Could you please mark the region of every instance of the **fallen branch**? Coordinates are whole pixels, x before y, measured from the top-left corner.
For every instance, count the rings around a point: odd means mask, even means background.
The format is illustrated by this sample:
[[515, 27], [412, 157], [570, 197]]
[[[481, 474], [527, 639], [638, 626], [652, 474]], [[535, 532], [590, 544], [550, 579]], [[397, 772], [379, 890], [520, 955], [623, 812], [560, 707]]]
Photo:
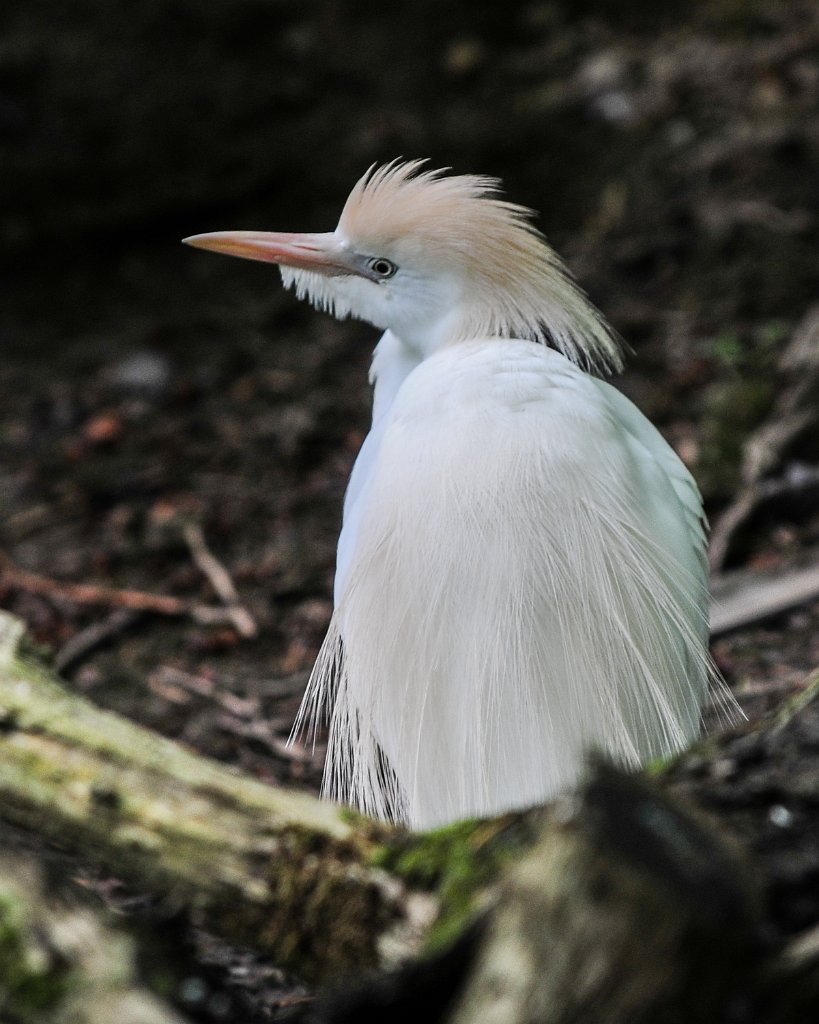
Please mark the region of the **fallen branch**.
[[129, 628], [139, 619], [140, 613], [126, 608], [117, 608], [101, 621], [93, 623], [72, 636], [62, 646], [55, 656], [54, 665], [58, 673], [64, 673], [97, 648]]
[[[377, 826], [311, 796], [267, 786], [193, 753], [64, 689], [45, 669], [15, 654], [22, 628], [16, 619], [0, 611], [0, 818], [81, 853], [83, 858], [187, 915], [190, 920], [233, 942], [251, 947], [312, 979], [394, 963], [416, 953], [440, 902], [424, 892], [430, 884], [406, 885], [373, 863], [388, 856], [391, 842], [406, 850], [408, 841], [403, 832]], [[477, 825], [466, 827], [465, 850]], [[422, 850], [424, 836], [411, 841]]]
[[710, 621], [712, 638], [750, 626], [819, 599], [819, 557], [815, 563], [804, 568], [784, 572], [762, 572], [743, 569], [713, 577], [711, 585], [714, 599]]
[[93, 584], [62, 581], [23, 569], [15, 564], [0, 551], [0, 585], [82, 605], [99, 605], [172, 617], [188, 617], [201, 624], [210, 625], [230, 624], [237, 628], [235, 608], [222, 608], [184, 600], [170, 595], [162, 595], [130, 589], [119, 589]]
[[258, 697], [243, 698], [221, 688], [213, 678], [194, 675], [171, 666], [162, 665], [148, 677], [148, 686], [165, 699], [178, 704], [187, 703], [192, 695], [211, 701], [222, 709], [215, 722], [220, 730], [240, 738], [254, 741], [262, 745], [274, 756], [285, 761], [306, 764], [312, 763], [315, 755], [296, 743], [289, 743], [285, 737], [289, 734], [292, 724], [292, 717], [272, 721], [262, 715], [261, 703]]
[[201, 527], [195, 522], [186, 522], [183, 528], [183, 537], [190, 550], [192, 558], [197, 566], [208, 579], [225, 606], [225, 610], [240, 635], [247, 638], [254, 638], [258, 632], [258, 627], [247, 609], [242, 606], [238, 592], [228, 572], [208, 548]]
[[594, 1020], [608, 1024], [716, 1019], [714, 992], [748, 991], [750, 977], [761, 961], [756, 945], [755, 889], [737, 859], [706, 824], [682, 812], [650, 786], [619, 774], [600, 770], [560, 822], [555, 822], [511, 871], [465, 987], [448, 1019], [454, 1024], [491, 1020], [495, 1024], [547, 1021], [552, 1024]]

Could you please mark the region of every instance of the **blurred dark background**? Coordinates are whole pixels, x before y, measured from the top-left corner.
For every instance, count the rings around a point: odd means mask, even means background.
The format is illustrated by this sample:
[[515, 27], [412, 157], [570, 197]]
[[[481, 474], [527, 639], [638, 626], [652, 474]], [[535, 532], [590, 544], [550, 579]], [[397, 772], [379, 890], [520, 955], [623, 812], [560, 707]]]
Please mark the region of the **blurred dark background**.
[[[264, 776], [315, 783], [315, 765], [288, 758], [280, 745], [330, 613], [333, 560], [344, 483], [368, 422], [370, 327], [333, 321], [295, 303], [271, 269], [182, 249], [181, 236], [218, 228], [331, 229], [352, 182], [374, 161], [427, 155], [433, 164], [502, 176], [510, 196], [539, 210], [544, 231], [634, 351], [621, 385], [661, 427], [697, 474], [713, 515], [730, 506], [747, 476], [748, 439], [779, 420], [784, 405], [803, 406], [803, 425], [765, 448], [776, 502], [757, 502], [724, 547], [728, 564], [786, 564], [819, 539], [816, 489], [819, 443], [802, 384], [817, 345], [819, 136], [819, 9], [813, 0], [708, 0], [698, 3], [596, 0], [513, 3], [196, 0], [7, 2], [0, 37], [0, 543], [7, 559], [0, 595], [76, 686], [107, 703]], [[80, 603], [58, 586], [78, 582], [217, 601], [184, 537], [191, 522], [226, 566], [261, 630], [257, 640], [186, 618], [118, 617], [105, 601]], [[55, 587], [26, 585], [20, 568], [48, 578]], [[793, 359], [794, 338], [809, 356]]]

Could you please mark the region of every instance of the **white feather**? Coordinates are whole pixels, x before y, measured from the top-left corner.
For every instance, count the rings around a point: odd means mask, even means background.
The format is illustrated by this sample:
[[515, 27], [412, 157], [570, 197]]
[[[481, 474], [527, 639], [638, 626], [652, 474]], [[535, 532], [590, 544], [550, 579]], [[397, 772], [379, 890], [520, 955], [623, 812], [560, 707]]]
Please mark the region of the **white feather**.
[[[376, 395], [380, 411], [351, 478], [340, 545], [336, 611], [305, 700], [307, 718], [323, 708], [331, 720], [325, 793], [374, 815], [400, 818], [415, 828], [427, 828], [462, 816], [487, 814], [542, 801], [576, 780], [588, 750], [596, 747], [632, 767], [682, 748], [696, 736], [709, 674], [704, 536], [697, 488], [673, 451], [631, 403], [608, 385], [587, 375], [558, 353], [527, 341], [488, 339], [454, 345], [405, 370], [404, 382], [378, 375]], [[396, 366], [382, 351], [381, 368]]]

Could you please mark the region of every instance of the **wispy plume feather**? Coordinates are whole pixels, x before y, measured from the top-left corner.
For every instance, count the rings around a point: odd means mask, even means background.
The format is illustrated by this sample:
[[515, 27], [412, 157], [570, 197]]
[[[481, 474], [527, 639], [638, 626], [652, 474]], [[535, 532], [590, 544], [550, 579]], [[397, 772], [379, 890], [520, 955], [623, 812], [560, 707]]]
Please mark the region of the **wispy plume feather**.
[[453, 341], [484, 337], [512, 337], [550, 343], [583, 368], [604, 371], [622, 367], [621, 348], [610, 327], [571, 277], [564, 263], [533, 224], [534, 211], [503, 199], [501, 181], [491, 176], [446, 174], [448, 169], [424, 169], [427, 160], [396, 161], [380, 166], [373, 165], [353, 188], [340, 218], [339, 229], [352, 240], [366, 239], [373, 247], [393, 245], [397, 239], [411, 241], [444, 264], [454, 260], [470, 283], [470, 300]]

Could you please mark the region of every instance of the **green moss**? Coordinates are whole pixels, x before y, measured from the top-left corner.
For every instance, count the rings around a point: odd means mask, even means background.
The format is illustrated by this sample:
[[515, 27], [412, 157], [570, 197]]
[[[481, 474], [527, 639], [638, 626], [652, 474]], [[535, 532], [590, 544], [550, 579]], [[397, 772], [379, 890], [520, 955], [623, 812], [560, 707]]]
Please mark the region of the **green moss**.
[[13, 1015], [45, 1010], [55, 1005], [63, 996], [67, 988], [68, 971], [55, 963], [32, 934], [32, 930], [25, 918], [25, 909], [21, 904], [22, 895], [15, 891], [0, 887], [0, 991], [3, 995], [2, 1008]]
[[27, 631], [21, 637], [17, 654], [19, 658], [32, 662], [39, 663], [53, 668], [55, 651], [53, 647], [49, 645], [36, 642]]
[[479, 825], [475, 820], [466, 820], [421, 835], [405, 834], [377, 849], [373, 855], [372, 863], [376, 866], [383, 867], [400, 876], [409, 884], [426, 889], [436, 888], [453, 864], [460, 864], [469, 859], [474, 835]]
[[499, 820], [483, 821], [467, 820], [420, 835], [412, 834], [392, 838], [375, 850], [371, 863], [399, 876], [414, 888], [436, 892], [440, 902], [438, 919], [427, 936], [426, 947], [429, 952], [442, 948], [456, 938], [480, 907], [482, 895], [498, 878], [504, 865], [512, 860], [534, 840], [535, 829], [524, 816], [516, 815]]
[[712, 354], [720, 361], [734, 368], [740, 364], [743, 354], [743, 346], [738, 334], [732, 331], [728, 331], [711, 338], [711, 345]]
[[650, 778], [663, 775], [670, 765], [679, 759], [680, 754], [674, 754], [663, 757], [658, 757], [652, 760], [642, 767], [642, 771], [644, 775]]
[[785, 728], [799, 712], [813, 702], [819, 700], [819, 670], [810, 676], [803, 688], [783, 703], [776, 716], [776, 726], [777, 730]]

